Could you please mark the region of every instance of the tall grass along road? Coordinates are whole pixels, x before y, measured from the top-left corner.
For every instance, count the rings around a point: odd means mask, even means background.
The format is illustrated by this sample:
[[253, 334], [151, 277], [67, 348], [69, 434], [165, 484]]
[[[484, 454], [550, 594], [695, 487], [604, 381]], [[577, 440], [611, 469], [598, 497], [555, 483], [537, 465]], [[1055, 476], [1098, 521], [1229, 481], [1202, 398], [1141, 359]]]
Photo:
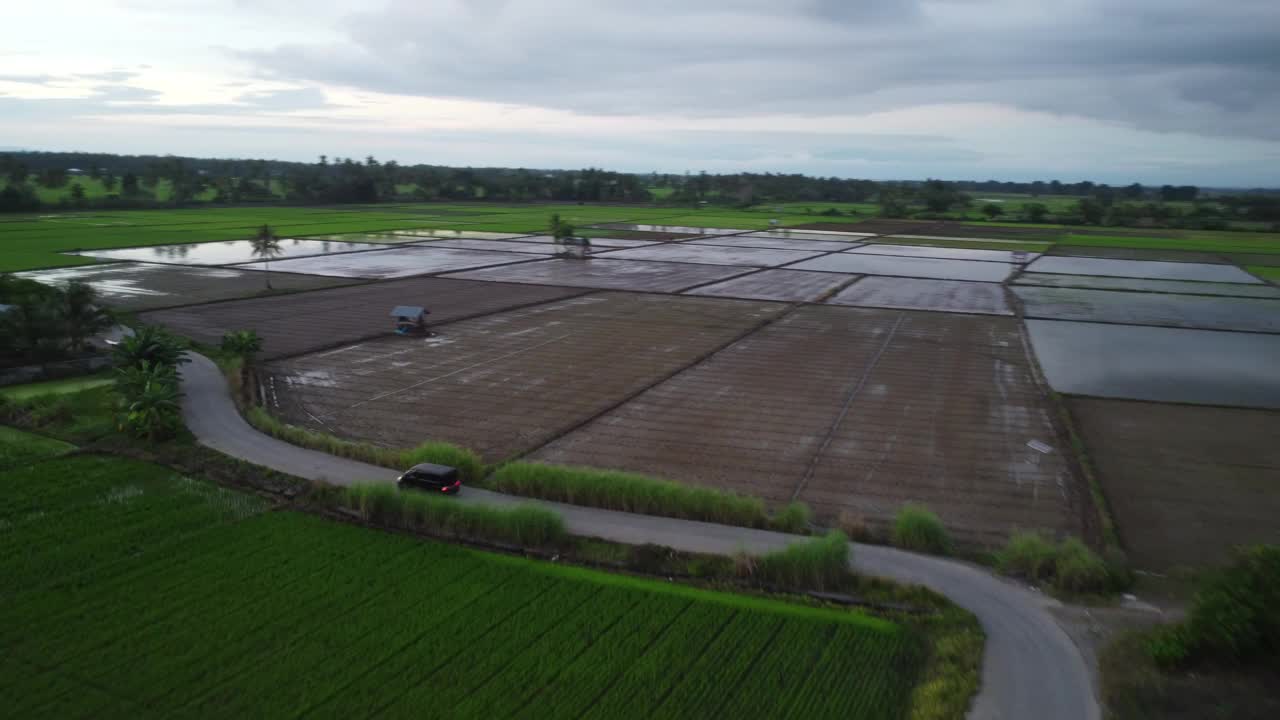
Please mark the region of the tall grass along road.
[[[919, 555], [892, 548], [854, 544], [854, 570], [900, 582], [919, 584], [943, 594], [978, 617], [987, 635], [981, 687], [969, 717], [984, 720], [1096, 720], [1101, 717], [1092, 678], [1081, 653], [1048, 611], [1058, 603], [963, 562]], [[203, 444], [231, 456], [300, 477], [342, 485], [374, 481], [393, 482], [397, 472], [296, 447], [257, 432], [239, 416], [220, 370], [208, 359], [192, 353], [193, 362], [183, 367], [184, 417], [191, 432]], [[740, 549], [762, 553], [785, 547], [801, 538], [783, 533], [528, 500], [468, 487], [457, 499], [462, 502], [499, 506], [533, 502], [558, 511], [570, 533], [628, 543], [655, 543], [686, 551], [730, 554]]]

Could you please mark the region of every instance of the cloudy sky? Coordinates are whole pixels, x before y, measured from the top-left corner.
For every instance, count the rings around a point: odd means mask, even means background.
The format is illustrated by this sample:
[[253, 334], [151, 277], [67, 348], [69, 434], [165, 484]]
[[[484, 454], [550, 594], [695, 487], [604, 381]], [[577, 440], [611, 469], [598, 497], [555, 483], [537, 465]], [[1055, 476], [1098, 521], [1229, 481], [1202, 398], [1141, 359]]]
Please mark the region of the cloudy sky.
[[630, 171], [773, 171], [874, 178], [1047, 179], [1280, 187], [1280, 1], [1267, 0], [741, 0], [40, 0], [6, 3], [0, 34], [0, 147], [314, 160], [320, 153], [451, 165], [549, 167], [597, 166]]

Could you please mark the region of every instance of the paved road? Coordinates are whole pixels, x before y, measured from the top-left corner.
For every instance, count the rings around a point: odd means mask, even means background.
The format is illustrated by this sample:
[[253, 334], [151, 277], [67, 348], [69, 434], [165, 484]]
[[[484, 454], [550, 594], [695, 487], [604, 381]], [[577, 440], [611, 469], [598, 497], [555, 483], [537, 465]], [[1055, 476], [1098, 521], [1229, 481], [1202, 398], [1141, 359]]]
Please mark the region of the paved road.
[[[1058, 603], [991, 574], [978, 566], [879, 546], [853, 544], [853, 565], [859, 572], [929, 587], [977, 615], [987, 634], [982, 686], [969, 718], [985, 720], [1097, 720], [1100, 716], [1093, 681], [1079, 649], [1047, 611]], [[342, 484], [370, 481], [394, 481], [395, 471], [293, 446], [260, 433], [241, 418], [233, 404], [225, 381], [213, 361], [193, 353], [191, 363], [182, 367], [185, 421], [199, 442], [225, 454], [300, 477]], [[536, 501], [561, 513], [570, 532], [628, 543], [655, 543], [687, 551], [731, 553], [737, 550], [764, 551], [782, 547], [798, 538], [780, 533]], [[458, 497], [460, 501], [499, 505], [531, 501], [469, 487]]]

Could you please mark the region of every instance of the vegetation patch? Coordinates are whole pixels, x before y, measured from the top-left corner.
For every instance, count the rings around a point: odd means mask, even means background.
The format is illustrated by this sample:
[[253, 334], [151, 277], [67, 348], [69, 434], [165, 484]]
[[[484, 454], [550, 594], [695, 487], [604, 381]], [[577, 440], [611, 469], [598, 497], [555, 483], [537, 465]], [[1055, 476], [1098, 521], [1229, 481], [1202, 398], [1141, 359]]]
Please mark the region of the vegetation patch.
[[377, 446], [369, 443], [350, 441], [284, 423], [260, 407], [251, 407], [244, 413], [247, 419], [256, 429], [286, 442], [337, 456], [390, 468], [402, 470], [416, 464], [428, 462], [456, 467], [465, 482], [475, 482], [483, 476], [485, 467], [479, 456], [470, 450], [444, 442], [428, 442], [408, 450], [401, 450]]
[[638, 474], [590, 468], [560, 466], [529, 462], [513, 462], [501, 466], [484, 481], [483, 486], [505, 493], [591, 507], [751, 527], [772, 528], [790, 532], [799, 532], [807, 527], [809, 512], [806, 506], [794, 502], [770, 517], [762, 500], [720, 490], [691, 486]]
[[952, 542], [942, 523], [937, 515], [923, 506], [908, 504], [901, 509], [895, 517], [892, 532], [892, 542], [895, 546], [914, 551], [942, 555], [949, 555], [952, 549]]
[[756, 559], [746, 557], [741, 560], [746, 573], [756, 581], [769, 586], [791, 589], [805, 589], [823, 591], [841, 589], [847, 585], [850, 558], [849, 541], [842, 532], [834, 531], [822, 537], [792, 544], [781, 550], [768, 553]]
[[437, 495], [409, 490], [403, 491], [391, 484], [363, 484], [344, 488], [338, 497], [339, 506], [355, 510], [364, 520], [386, 526], [439, 536], [522, 547], [546, 547], [562, 542], [567, 535], [562, 518], [552, 511], [530, 505], [502, 508], [465, 503]]
[[1013, 535], [1004, 549], [996, 554], [996, 563], [1001, 572], [1052, 587], [1058, 593], [1069, 596], [1096, 595], [1118, 592], [1128, 587], [1132, 581], [1128, 568], [1121, 560], [1108, 560], [1098, 555], [1077, 538], [1067, 538], [1056, 544], [1037, 532], [1021, 532]]
[[60, 455], [74, 450], [75, 446], [58, 440], [21, 431], [10, 427], [0, 426], [0, 469], [6, 468]]

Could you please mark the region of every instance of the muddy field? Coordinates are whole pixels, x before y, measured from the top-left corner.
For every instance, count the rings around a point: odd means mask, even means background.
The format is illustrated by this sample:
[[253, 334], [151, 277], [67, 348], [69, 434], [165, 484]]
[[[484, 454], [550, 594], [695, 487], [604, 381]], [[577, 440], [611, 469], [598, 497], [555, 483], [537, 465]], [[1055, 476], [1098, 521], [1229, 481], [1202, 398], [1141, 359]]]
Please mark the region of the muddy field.
[[[1043, 395], [1032, 380], [1016, 320], [810, 306], [800, 309], [537, 452], [534, 458], [551, 462], [621, 468], [703, 485], [727, 488], [783, 503], [798, 496], [828, 521], [843, 513], [880, 526], [906, 501], [925, 502], [964, 540], [994, 543], [1016, 527], [1079, 532], [1074, 479], [1061, 454]], [[1046, 455], [1026, 445], [1034, 439], [1053, 448]]]
[[722, 282], [706, 285], [690, 290], [685, 294], [796, 302], [817, 302], [860, 276], [834, 273], [811, 272], [782, 269], [767, 269]]
[[[267, 298], [256, 298], [145, 313], [141, 318], [145, 322], [164, 325], [183, 335], [211, 344], [217, 344], [225, 332], [254, 328], [263, 339], [263, 358], [273, 358], [297, 354], [390, 332], [395, 328], [388, 312], [396, 305], [421, 305], [430, 311], [429, 322], [436, 324], [515, 307], [578, 295], [583, 290], [552, 287], [477, 282], [440, 278], [415, 278]], [[260, 273], [246, 273], [260, 282]], [[287, 277], [273, 273], [273, 278]]]
[[[31, 279], [48, 284], [61, 285], [76, 280], [86, 282], [96, 289], [103, 302], [114, 308], [130, 311], [137, 311], [259, 295], [268, 293], [262, 273], [228, 268], [192, 267], [145, 263], [122, 262], [97, 265], [88, 265], [15, 273], [17, 277]], [[271, 282], [276, 291], [318, 289], [351, 283], [346, 279], [284, 273], [272, 273]]]
[[280, 411], [291, 422], [397, 447], [413, 446], [427, 439], [451, 441], [476, 449], [491, 463], [533, 449], [727, 343], [785, 309], [783, 304], [707, 298], [687, 298], [625, 293], [598, 293], [453, 323], [432, 338], [383, 338], [271, 364], [269, 368]]
[[1077, 398], [1068, 402], [1117, 521], [1129, 558], [1141, 569], [1162, 571], [1179, 566], [1199, 566], [1223, 563], [1233, 545], [1280, 542], [1280, 422], [1280, 412]]
[[868, 276], [841, 291], [828, 300], [830, 304], [898, 309], [927, 310], [943, 312], [1012, 315], [1003, 286], [995, 283]]

